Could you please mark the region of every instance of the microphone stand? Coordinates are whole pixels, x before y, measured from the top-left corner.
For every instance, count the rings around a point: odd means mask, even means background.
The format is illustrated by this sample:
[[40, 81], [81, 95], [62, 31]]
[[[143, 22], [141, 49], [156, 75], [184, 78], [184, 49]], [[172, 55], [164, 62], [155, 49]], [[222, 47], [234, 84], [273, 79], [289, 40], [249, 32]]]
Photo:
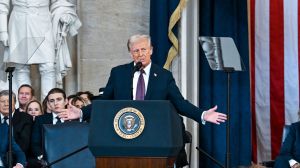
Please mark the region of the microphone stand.
[[201, 148], [197, 147], [195, 148], [198, 150], [211, 160], [217, 164], [219, 166], [223, 168], [225, 167], [217, 160], [211, 156], [203, 150]]
[[227, 114], [226, 131], [226, 168], [230, 168], [230, 155], [231, 157], [230, 148], [230, 92], [231, 78], [230, 74], [235, 71], [233, 67], [224, 67], [224, 70], [227, 74]]
[[201, 148], [197, 147], [195, 148], [198, 150], [214, 162], [218, 165], [223, 168], [230, 168], [231, 163], [230, 162], [230, 155], [231, 157], [230, 148], [230, 90], [231, 78], [230, 74], [235, 71], [233, 67], [224, 67], [223, 69], [227, 74], [227, 114], [226, 131], [226, 159], [225, 166], [224, 166], [219, 162], [203, 150]]
[[8, 67], [6, 70], [6, 72], [8, 72], [9, 88], [9, 145], [8, 156], [9, 168], [10, 168], [14, 167], [12, 165], [12, 139], [13, 135], [12, 124], [12, 76], [13, 76], [12, 74], [15, 69], [15, 67]]
[[51, 168], [49, 167], [69, 157], [89, 147], [86, 145], [86, 146], [84, 146], [68, 154], [67, 154], [64, 156], [56, 160], [55, 160], [52, 162], [46, 165], [42, 165], [44, 166], [41, 168]]

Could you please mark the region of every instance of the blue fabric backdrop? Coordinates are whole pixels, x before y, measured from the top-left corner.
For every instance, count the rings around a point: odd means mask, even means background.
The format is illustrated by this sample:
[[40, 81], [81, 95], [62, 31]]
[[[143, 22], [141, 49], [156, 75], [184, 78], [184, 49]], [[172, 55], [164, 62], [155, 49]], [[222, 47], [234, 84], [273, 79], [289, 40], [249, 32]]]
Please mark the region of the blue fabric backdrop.
[[[250, 165], [251, 159], [251, 144], [250, 123], [251, 119], [250, 108], [250, 97], [248, 43], [247, 16], [247, 0], [200, 0], [200, 35], [205, 36], [223, 36], [232, 37], [236, 44], [247, 71], [241, 72], [236, 72], [231, 75], [231, 139], [231, 162], [232, 167], [237, 167], [237, 165]], [[180, 0], [151, 0], [150, 19], [150, 34], [152, 38], [154, 49], [152, 57], [152, 61], [157, 64], [163, 66], [165, 62], [171, 44], [168, 38], [168, 31], [169, 19], [172, 13], [178, 4]], [[200, 59], [199, 63], [200, 67], [199, 86], [199, 106], [206, 109], [210, 108], [216, 104], [219, 106], [218, 110], [226, 113], [227, 107], [227, 75], [223, 72], [214, 72], [210, 69], [203, 53], [204, 52], [200, 52]], [[225, 124], [215, 125], [208, 123], [200, 128], [200, 147], [225, 165], [226, 143], [226, 128]], [[219, 167], [214, 164], [200, 153], [200, 167], [207, 168]], [[176, 26], [173, 32], [177, 32]]]
[[[171, 43], [168, 37], [168, 29], [170, 16], [171, 16], [173, 12], [176, 8], [179, 3], [179, 0], [151, 0], [150, 5], [150, 35], [152, 39], [153, 50], [152, 61], [157, 64], [163, 66], [164, 66], [169, 50], [171, 46]], [[177, 25], [173, 28], [173, 32], [177, 35]]]
[[[247, 0], [200, 0], [200, 36], [209, 36], [232, 37], [237, 47], [246, 68], [246, 71], [242, 72], [234, 72], [231, 76], [231, 95], [230, 104], [231, 108], [230, 112], [231, 116], [231, 125], [230, 129], [231, 133], [231, 162], [232, 167], [237, 167], [237, 165], [250, 165], [251, 159], [251, 130], [250, 123], [251, 119], [250, 106], [250, 93], [248, 43], [247, 4]], [[209, 108], [216, 104], [219, 106], [218, 111], [227, 112], [227, 74], [224, 72], [218, 72], [210, 70], [208, 63], [201, 49], [200, 52], [200, 73], [199, 80], [200, 85], [199, 106]], [[208, 124], [200, 129], [200, 147], [209, 153], [224, 164], [225, 164], [226, 144], [226, 125], [222, 124], [219, 126], [211, 124]], [[201, 155], [200, 159], [201, 167], [209, 168], [218, 167], [209, 160]]]

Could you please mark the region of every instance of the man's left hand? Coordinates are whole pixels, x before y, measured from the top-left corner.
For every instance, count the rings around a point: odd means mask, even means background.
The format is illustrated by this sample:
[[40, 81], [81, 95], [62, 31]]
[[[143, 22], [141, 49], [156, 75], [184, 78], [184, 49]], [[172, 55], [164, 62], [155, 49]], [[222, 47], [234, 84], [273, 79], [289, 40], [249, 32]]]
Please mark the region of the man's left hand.
[[208, 122], [210, 122], [216, 124], [220, 124], [221, 122], [225, 122], [227, 119], [227, 115], [216, 111], [217, 110], [217, 106], [214, 106], [214, 107], [206, 111], [203, 117], [204, 120]]

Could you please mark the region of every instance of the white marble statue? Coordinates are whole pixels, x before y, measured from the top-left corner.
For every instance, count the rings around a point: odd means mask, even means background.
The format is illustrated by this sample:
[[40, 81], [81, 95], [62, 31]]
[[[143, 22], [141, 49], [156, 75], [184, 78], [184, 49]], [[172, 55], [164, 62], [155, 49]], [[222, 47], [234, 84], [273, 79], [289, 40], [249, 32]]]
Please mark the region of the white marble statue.
[[[0, 39], [6, 47], [4, 57], [4, 62], [12, 64], [16, 67], [14, 74], [14, 80], [17, 86], [24, 84], [31, 84], [30, 77], [30, 64], [38, 64], [41, 77], [41, 98], [43, 99], [51, 88], [62, 86], [62, 77], [66, 75], [66, 71], [72, 66], [69, 51], [66, 42], [66, 38], [67, 34], [76, 35], [81, 24], [76, 13], [76, 0], [0, 0]], [[7, 20], [10, 13], [9, 22]]]

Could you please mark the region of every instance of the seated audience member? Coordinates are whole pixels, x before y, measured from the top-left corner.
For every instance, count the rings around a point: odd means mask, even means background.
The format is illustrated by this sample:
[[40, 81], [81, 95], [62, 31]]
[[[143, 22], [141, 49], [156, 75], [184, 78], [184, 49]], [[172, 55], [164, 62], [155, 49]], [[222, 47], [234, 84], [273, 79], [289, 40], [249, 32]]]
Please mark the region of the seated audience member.
[[76, 95], [81, 97], [85, 102], [86, 106], [87, 105], [91, 104], [91, 100], [92, 100], [94, 96], [91, 92], [87, 91], [83, 92], [78, 92]]
[[[73, 95], [69, 95], [67, 98], [68, 102], [68, 104], [72, 104], [71, 103], [74, 97], [78, 96], [74, 94], [72, 94]], [[67, 106], [68, 106], [68, 105], [67, 104]]]
[[280, 153], [277, 157], [275, 161], [275, 168], [290, 168], [288, 167], [295, 168], [300, 168], [300, 121], [297, 122], [292, 124], [289, 129], [290, 129], [288, 134], [283, 143]]
[[82, 107], [86, 106], [86, 103], [85, 102], [81, 97], [77, 96], [73, 98], [71, 102], [71, 104], [75, 106], [76, 107], [81, 109]]
[[20, 86], [18, 90], [18, 98], [19, 106], [18, 110], [21, 112], [25, 112], [25, 109], [28, 102], [34, 99], [34, 90], [31, 85], [25, 84], [24, 84]]
[[66, 106], [68, 102], [68, 100], [67, 102], [65, 91], [59, 88], [54, 88], [49, 91], [49, 92], [47, 96], [51, 111], [51, 113], [45, 113], [44, 115], [38, 116], [36, 117], [35, 122], [33, 126], [32, 137], [32, 145], [31, 143], [33, 155], [38, 159], [41, 160], [43, 157], [42, 138], [42, 133], [43, 125], [46, 124], [54, 124], [52, 125], [59, 124], [65, 122], [65, 121], [59, 118], [58, 115], [59, 113], [67, 111]]
[[[9, 141], [8, 143], [9, 137], [8, 139], [9, 133], [9, 128], [7, 124], [5, 122], [7, 121], [2, 121], [4, 122], [0, 124], [0, 168], [3, 168], [8, 167], [8, 163], [4, 161], [7, 161], [6, 156], [7, 153], [9, 148]], [[14, 139], [12, 139], [12, 149], [14, 158], [16, 159], [16, 163], [18, 163], [12, 168], [25, 168], [26, 158], [24, 153], [20, 148], [18, 144], [17, 145]]]
[[[13, 114], [12, 112], [12, 117], [13, 135], [16, 142], [20, 147], [25, 154], [26, 155], [28, 154], [29, 150], [31, 134], [31, 132], [33, 121], [32, 117], [28, 114], [23, 112], [19, 112], [18, 109], [15, 109], [16, 96], [13, 92], [12, 97], [12, 108]], [[7, 90], [3, 90], [1, 91], [0, 92], [0, 112], [1, 122], [4, 121], [4, 118], [9, 117], [9, 91]], [[7, 124], [9, 124], [9, 120], [6, 120]]]
[[33, 118], [34, 121], [35, 119], [35, 117], [40, 115], [44, 114], [41, 103], [40, 102], [36, 100], [33, 100], [29, 102], [28, 103], [26, 107], [26, 113], [30, 114]]

